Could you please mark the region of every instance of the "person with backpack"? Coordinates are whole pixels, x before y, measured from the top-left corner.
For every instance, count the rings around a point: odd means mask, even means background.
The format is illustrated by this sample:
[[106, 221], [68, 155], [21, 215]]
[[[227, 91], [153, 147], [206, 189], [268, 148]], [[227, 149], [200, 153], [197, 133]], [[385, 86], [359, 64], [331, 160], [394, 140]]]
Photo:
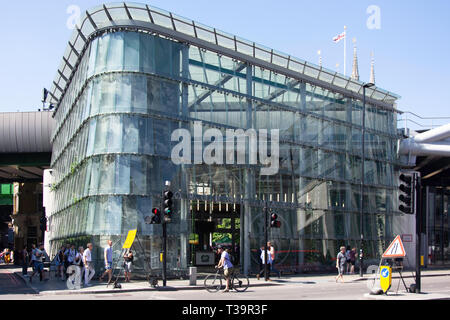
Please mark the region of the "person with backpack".
[[73, 243], [70, 247], [70, 249], [65, 253], [67, 261], [67, 267], [74, 264], [74, 260], [77, 253], [77, 251], [74, 244]]

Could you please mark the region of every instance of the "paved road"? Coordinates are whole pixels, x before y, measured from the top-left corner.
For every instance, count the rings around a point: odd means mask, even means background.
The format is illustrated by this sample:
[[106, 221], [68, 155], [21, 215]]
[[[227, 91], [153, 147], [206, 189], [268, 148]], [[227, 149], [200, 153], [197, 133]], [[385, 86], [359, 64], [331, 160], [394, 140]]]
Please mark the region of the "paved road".
[[[367, 281], [355, 281], [358, 276], [346, 276], [347, 282], [343, 283], [336, 283], [333, 275], [329, 275], [297, 277], [284, 277], [280, 279], [273, 279], [270, 286], [253, 286], [243, 293], [232, 292], [228, 293], [210, 293], [202, 289], [190, 290], [122, 292], [86, 294], [66, 294], [62, 292], [49, 292], [38, 294], [28, 286], [23, 279], [13, 273], [19, 270], [15, 267], [2, 265], [0, 269], [0, 300], [33, 300], [37, 299], [54, 300], [185, 300], [363, 300], [375, 297], [366, 296], [368, 292]], [[412, 294], [407, 294], [399, 279], [393, 279], [391, 293], [395, 293], [399, 284], [399, 294], [388, 298], [397, 299], [405, 299], [450, 298], [450, 272], [433, 273], [433, 276], [422, 276], [422, 295]], [[252, 284], [263, 284], [264, 280], [249, 279]], [[404, 280], [408, 286], [412, 283], [414, 279], [408, 278]], [[39, 281], [37, 276], [35, 281]]]
[[3, 299], [6, 295], [7, 296], [14, 299], [20, 299], [24, 295], [34, 295], [35, 293], [23, 280], [23, 279], [15, 275], [11, 270], [9, 266], [3, 265], [0, 268], [0, 295]]
[[[365, 300], [369, 299], [368, 295], [367, 281], [349, 281], [345, 283], [336, 283], [333, 276], [325, 276], [310, 278], [302, 278], [282, 280], [274, 280], [271, 286], [250, 287], [246, 292], [240, 293], [235, 292], [225, 293], [210, 293], [205, 290], [156, 291], [116, 293], [94, 294], [45, 294], [35, 295], [23, 282], [2, 270], [0, 281], [1, 293], [1, 298], [7, 300], [11, 299], [32, 300], [38, 299], [51, 300], [175, 300]], [[433, 297], [450, 299], [450, 276], [445, 275], [422, 278], [422, 290], [424, 294], [419, 295], [406, 293], [401, 282], [399, 288], [398, 295], [390, 298], [395, 299], [428, 299], [433, 293]], [[395, 293], [399, 280], [393, 278], [391, 293]], [[412, 283], [412, 279], [406, 279], [407, 286]], [[250, 281], [257, 282], [256, 278]]]

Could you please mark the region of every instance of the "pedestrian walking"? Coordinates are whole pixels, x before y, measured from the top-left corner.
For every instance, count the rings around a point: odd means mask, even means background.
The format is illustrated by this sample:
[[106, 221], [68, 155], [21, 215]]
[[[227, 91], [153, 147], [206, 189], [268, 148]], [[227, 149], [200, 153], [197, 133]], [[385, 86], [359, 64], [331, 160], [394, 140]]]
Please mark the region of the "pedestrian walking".
[[134, 259], [133, 253], [132, 253], [131, 249], [127, 249], [129, 250], [124, 254], [123, 258], [124, 260], [124, 268], [125, 278], [125, 282], [130, 282], [130, 278], [132, 267], [132, 263]]
[[68, 268], [70, 264], [68, 259], [71, 245], [67, 243], [65, 246], [64, 253], [64, 272], [66, 273]]
[[224, 291], [222, 292], [229, 292], [230, 282], [230, 278], [233, 273], [233, 265], [231, 262], [229, 253], [225, 250], [223, 248], [220, 244], [218, 247], [218, 252], [220, 255], [220, 260], [216, 268], [224, 268], [224, 274], [226, 281], [226, 287]]
[[107, 247], [105, 247], [104, 251], [105, 271], [100, 277], [100, 281], [103, 281], [103, 276], [104, 278], [105, 274], [108, 274], [108, 283], [110, 283], [112, 278], [112, 271], [113, 257], [112, 242], [113, 241], [109, 240], [107, 242]]
[[265, 247], [266, 246], [262, 245], [259, 250], [258, 252], [259, 264], [259, 270], [256, 276], [258, 280], [260, 279], [260, 275], [264, 272], [264, 265], [262, 261], [261, 256], [263, 253], [265, 249]]
[[350, 261], [351, 267], [350, 272], [351, 274], [355, 274], [355, 268], [356, 258], [357, 252], [356, 254], [356, 249], [354, 246], [350, 252]]
[[338, 276], [336, 277], [336, 281], [337, 283], [338, 279], [341, 279], [342, 284], [344, 281], [343, 277], [346, 260], [345, 254], [346, 248], [345, 246], [341, 246], [340, 249], [339, 253], [337, 255], [336, 263], [336, 267], [338, 270]]
[[257, 278], [259, 281], [261, 273], [262, 274], [264, 274], [265, 270], [265, 255], [267, 255], [268, 274], [268, 276], [267, 280], [270, 281], [271, 281], [270, 276], [270, 265], [272, 261], [272, 257], [267, 247], [262, 246], [261, 248], [260, 261], [261, 259], [262, 269], [257, 275]]
[[274, 272], [276, 272], [278, 276], [278, 278], [281, 278], [281, 274], [280, 271], [275, 268], [275, 249], [271, 243], [270, 240], [267, 244], [267, 246], [271, 256], [270, 269], [269, 269], [271, 273]]
[[346, 273], [348, 274], [350, 273], [351, 265], [351, 259], [350, 254], [351, 250], [350, 246], [347, 246], [346, 249], [345, 253], [346, 261]]
[[64, 280], [64, 273], [65, 251], [65, 246], [63, 245], [57, 253], [55, 258], [56, 272], [56, 277], [60, 277], [63, 282]]
[[33, 271], [35, 271], [35, 266], [36, 254], [35, 256], [36, 250], [36, 246], [33, 242], [32, 247], [30, 254], [30, 266], [31, 266]]
[[80, 278], [83, 279], [84, 267], [83, 260], [83, 256], [84, 248], [81, 246], [80, 246], [74, 260], [74, 265], [78, 266], [80, 269]]
[[28, 249], [27, 245], [25, 245], [23, 250], [22, 251], [22, 273], [24, 277], [27, 277], [29, 275], [27, 274], [29, 263], [29, 256]]
[[83, 255], [83, 262], [85, 270], [84, 269], [85, 275], [84, 273], [85, 282], [85, 286], [91, 286], [90, 282], [93, 277], [95, 273], [95, 270], [93, 265], [92, 256], [92, 251], [93, 247], [92, 243], [88, 243], [87, 246], [86, 250], [84, 250]]
[[32, 281], [33, 276], [37, 273], [39, 273], [40, 281], [46, 280], [44, 274], [44, 262], [47, 256], [48, 256], [44, 248], [44, 244], [42, 242], [37, 250], [37, 247], [34, 252], [35, 257], [34, 264], [34, 269], [32, 274], [30, 277], [30, 284]]
[[67, 256], [67, 265], [69, 266], [74, 264], [74, 260], [77, 254], [77, 251], [74, 244], [72, 244], [69, 249], [66, 258]]

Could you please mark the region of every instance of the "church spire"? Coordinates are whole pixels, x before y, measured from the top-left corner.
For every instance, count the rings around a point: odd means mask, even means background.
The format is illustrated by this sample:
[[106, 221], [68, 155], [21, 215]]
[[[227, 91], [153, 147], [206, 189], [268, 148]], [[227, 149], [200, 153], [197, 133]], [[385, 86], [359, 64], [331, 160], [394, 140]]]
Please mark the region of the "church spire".
[[370, 79], [370, 83], [371, 83], [375, 84], [375, 80], [374, 63], [374, 54], [372, 50], [371, 57], [371, 66]]
[[351, 78], [354, 80], [358, 80], [359, 82], [359, 77], [358, 62], [357, 55], [356, 42], [356, 38], [353, 38], [354, 48], [353, 65]]

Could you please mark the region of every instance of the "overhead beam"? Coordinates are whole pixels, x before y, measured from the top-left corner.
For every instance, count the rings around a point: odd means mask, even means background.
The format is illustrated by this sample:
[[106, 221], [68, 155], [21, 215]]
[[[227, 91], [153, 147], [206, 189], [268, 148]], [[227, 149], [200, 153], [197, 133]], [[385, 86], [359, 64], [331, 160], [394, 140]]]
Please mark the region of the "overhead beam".
[[[213, 90], [210, 90], [200, 95], [189, 107], [190, 108], [191, 108], [200, 103], [210, 96], [213, 92]], [[218, 87], [222, 86], [234, 77], [231, 75], [227, 75], [212, 85]], [[242, 63], [240, 63], [234, 70], [233, 68], [233, 73], [237, 73], [243, 70], [246, 66], [246, 64]]]

